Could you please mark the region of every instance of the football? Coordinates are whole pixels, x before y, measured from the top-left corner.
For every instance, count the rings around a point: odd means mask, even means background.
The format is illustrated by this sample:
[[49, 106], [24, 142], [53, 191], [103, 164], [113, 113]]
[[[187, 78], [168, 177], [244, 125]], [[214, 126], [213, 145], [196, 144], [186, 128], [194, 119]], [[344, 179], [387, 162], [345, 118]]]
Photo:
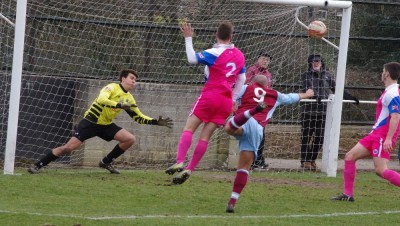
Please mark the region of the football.
[[322, 21], [316, 20], [314, 21], [312, 21], [308, 26], [308, 35], [311, 37], [316, 38], [320, 38], [324, 37], [327, 31], [327, 27], [326, 26]]

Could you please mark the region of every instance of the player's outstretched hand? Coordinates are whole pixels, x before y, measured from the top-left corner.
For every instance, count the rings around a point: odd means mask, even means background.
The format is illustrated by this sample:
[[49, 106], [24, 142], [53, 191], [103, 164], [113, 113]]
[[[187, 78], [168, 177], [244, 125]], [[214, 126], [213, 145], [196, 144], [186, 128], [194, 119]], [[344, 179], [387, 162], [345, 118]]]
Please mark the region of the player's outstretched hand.
[[314, 96], [314, 92], [313, 89], [308, 89], [306, 92], [307, 99], [308, 98], [310, 98]]
[[162, 116], [159, 116], [158, 123], [158, 125], [163, 126], [165, 126], [169, 128], [172, 128], [173, 124], [172, 118], [171, 120], [169, 117], [168, 117], [164, 119], [163, 120]]

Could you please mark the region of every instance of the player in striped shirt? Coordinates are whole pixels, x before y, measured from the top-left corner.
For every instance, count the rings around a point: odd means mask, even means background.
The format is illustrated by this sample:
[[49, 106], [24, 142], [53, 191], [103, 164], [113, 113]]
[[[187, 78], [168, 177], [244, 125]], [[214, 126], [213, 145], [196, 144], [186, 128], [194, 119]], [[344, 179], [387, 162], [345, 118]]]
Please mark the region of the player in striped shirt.
[[239, 140], [239, 149], [240, 151], [238, 164], [236, 174], [230, 199], [227, 206], [226, 212], [233, 213], [236, 202], [238, 199], [247, 182], [251, 165], [257, 157], [257, 151], [263, 136], [263, 128], [267, 125], [268, 121], [272, 116], [276, 108], [281, 105], [287, 105], [299, 102], [301, 99], [314, 97], [314, 93], [312, 89], [308, 89], [305, 93], [296, 93], [284, 94], [268, 88], [269, 84], [267, 77], [263, 75], [256, 75], [250, 84], [243, 87], [238, 96], [240, 99], [240, 104], [234, 116], [225, 124], [225, 131]]
[[[242, 52], [231, 43], [233, 36], [233, 25], [229, 22], [224, 22], [219, 25], [216, 35], [217, 43], [210, 49], [196, 53], [192, 43], [193, 29], [189, 23], [182, 24], [181, 30], [185, 38], [186, 55], [190, 64], [202, 64], [206, 66], [205, 70], [206, 82], [202, 90], [200, 95], [195, 102], [190, 113], [179, 142], [176, 159], [176, 163], [168, 168], [165, 173], [172, 175], [176, 172], [181, 172], [173, 178], [172, 182], [176, 184], [182, 184], [188, 179], [191, 173], [196, 167], [207, 150], [209, 140], [217, 127], [224, 125], [226, 120], [232, 111], [233, 106], [233, 102], [245, 81], [245, 58]], [[185, 170], [183, 165], [188, 151], [191, 145], [193, 134], [201, 124], [204, 124], [200, 133], [200, 137], [190, 161]], [[235, 85], [233, 92], [232, 85]]]
[[38, 173], [41, 168], [65, 154], [70, 153], [81, 145], [87, 139], [97, 136], [107, 141], [115, 140], [119, 141], [112, 151], [99, 162], [99, 167], [104, 168], [115, 174], [121, 173], [111, 165], [112, 161], [124, 153], [129, 148], [133, 145], [136, 139], [135, 136], [128, 131], [118, 126], [112, 122], [122, 110], [125, 110], [133, 120], [140, 124], [157, 125], [171, 127], [173, 124], [170, 118], [163, 118], [160, 116], [158, 120], [145, 115], [138, 108], [135, 100], [130, 92], [134, 87], [138, 76], [136, 71], [129, 69], [123, 69], [119, 75], [120, 83], [111, 83], [102, 88], [98, 96], [85, 113], [83, 118], [76, 127], [73, 135], [67, 143], [50, 151], [49, 153], [33, 165], [28, 168], [28, 172], [32, 174]]
[[371, 156], [373, 160], [376, 174], [396, 186], [400, 186], [400, 175], [398, 172], [388, 169], [387, 163], [390, 159], [390, 154], [394, 147], [399, 133], [400, 127], [399, 121], [400, 119], [400, 90], [397, 81], [400, 77], [400, 63], [392, 62], [384, 64], [381, 80], [386, 88], [378, 100], [376, 110], [376, 114], [375, 123], [370, 133], [359, 141], [345, 156], [344, 161], [343, 180], [344, 178], [344, 189], [342, 194], [331, 198], [331, 200], [347, 201], [354, 202], [354, 184], [356, 173], [356, 162], [357, 160]]

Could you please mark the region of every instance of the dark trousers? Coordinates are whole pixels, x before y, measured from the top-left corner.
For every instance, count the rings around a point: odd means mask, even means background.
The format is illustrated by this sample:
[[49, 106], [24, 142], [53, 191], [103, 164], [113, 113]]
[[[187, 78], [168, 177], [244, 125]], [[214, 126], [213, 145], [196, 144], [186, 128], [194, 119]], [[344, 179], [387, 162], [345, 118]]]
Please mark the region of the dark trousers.
[[321, 149], [323, 144], [325, 124], [325, 115], [319, 115], [315, 116], [306, 114], [302, 114], [301, 145], [301, 162], [309, 162], [314, 161], [318, 158], [318, 153]]
[[253, 164], [259, 166], [265, 165], [266, 164], [265, 161], [264, 151], [265, 147], [265, 126], [263, 129], [263, 137], [258, 148], [257, 153], [257, 158], [254, 162]]

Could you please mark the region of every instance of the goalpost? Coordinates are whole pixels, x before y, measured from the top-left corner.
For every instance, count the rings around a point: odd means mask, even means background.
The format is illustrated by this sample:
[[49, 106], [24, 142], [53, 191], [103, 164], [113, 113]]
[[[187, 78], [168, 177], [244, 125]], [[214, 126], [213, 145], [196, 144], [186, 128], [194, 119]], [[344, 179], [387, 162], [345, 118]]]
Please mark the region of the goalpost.
[[[0, 109], [5, 115], [0, 122], [1, 136], [0, 154], [4, 154], [4, 174], [14, 174], [14, 167], [27, 167], [52, 149], [66, 142], [70, 137], [74, 126], [81, 118], [102, 87], [109, 82], [118, 82], [117, 73], [121, 68], [133, 68], [139, 72], [139, 84], [133, 94], [142, 112], [155, 118], [161, 115], [173, 118], [175, 124], [173, 129], [135, 124], [124, 112], [117, 118], [116, 123], [136, 135], [138, 142], [117, 161], [119, 167], [164, 169], [173, 162], [179, 137], [192, 104], [201, 89], [203, 82], [203, 67], [187, 65], [183, 39], [178, 24], [188, 20], [195, 28], [194, 47], [196, 51], [210, 48], [214, 42], [216, 28], [221, 21], [228, 20], [234, 24], [235, 30], [233, 43], [245, 53], [247, 67], [255, 63], [259, 53], [267, 50], [273, 57], [270, 67], [274, 82], [273, 88], [281, 92], [298, 92], [300, 88], [300, 75], [306, 70], [308, 54], [321, 53], [336, 80], [336, 97], [330, 100], [334, 114], [326, 119], [328, 138], [325, 142], [322, 169], [329, 176], [336, 176], [342, 104], [352, 3], [348, 1], [324, 1], [320, 0], [296, 1], [281, 0], [213, 1], [191, 1], [187, 0], [155, 1], [98, 0], [94, 1], [62, 1], [50, 0], [43, 2], [17, 1], [5, 0], [0, 3], [0, 23], [5, 25], [1, 27], [0, 46], [2, 52], [14, 54], [1, 56], [2, 74], [6, 81], [0, 86], [5, 93]], [[296, 161], [296, 166], [289, 166], [289, 170], [298, 170], [300, 148], [299, 105], [278, 108], [267, 129], [266, 157], [282, 163], [287, 160]], [[220, 129], [214, 134], [200, 168], [233, 168], [237, 142], [229, 137]], [[48, 168], [94, 166], [115, 144], [92, 138], [73, 154], [61, 158]], [[301, 23], [306, 24], [316, 19], [323, 20], [329, 30], [324, 40], [309, 38], [306, 29]], [[15, 28], [11, 23], [15, 20]]]

